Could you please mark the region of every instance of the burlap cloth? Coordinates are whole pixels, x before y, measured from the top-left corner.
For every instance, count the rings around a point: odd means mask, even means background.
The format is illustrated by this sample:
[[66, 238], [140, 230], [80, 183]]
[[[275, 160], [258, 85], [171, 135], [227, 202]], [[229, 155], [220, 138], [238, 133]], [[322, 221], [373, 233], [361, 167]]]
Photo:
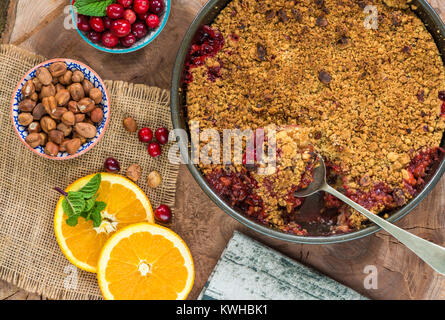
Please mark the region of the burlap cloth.
[[[174, 207], [178, 166], [170, 164], [167, 159], [168, 147], [164, 147], [163, 155], [156, 159], [151, 158], [147, 152], [146, 145], [139, 142], [136, 134], [127, 133], [121, 123], [126, 116], [132, 116], [138, 123], [139, 127], [146, 126], [154, 128], [164, 126], [171, 129], [168, 92], [161, 89], [122, 82], [105, 81], [111, 97], [111, 120], [103, 138], [93, 149], [76, 159], [63, 161], [48, 160], [29, 151], [22, 144], [14, 131], [10, 118], [10, 102], [14, 89], [21, 78], [29, 69], [46, 59], [13, 46], [3, 45], [0, 48], [0, 103], [3, 109], [0, 116], [0, 278], [31, 292], [40, 294], [52, 299], [100, 299], [101, 295], [96, 280], [96, 275], [73, 268], [58, 247], [53, 228], [53, 214], [59, 195], [51, 189], [56, 186], [65, 187], [80, 177], [103, 170], [103, 162], [107, 157], [112, 156], [120, 161], [122, 174], [131, 163], [139, 163], [143, 169], [143, 174], [138, 184], [146, 192], [154, 207], [162, 203]], [[149, 188], [146, 181], [148, 173], [153, 170], [158, 171], [164, 179], [162, 185], [154, 190]]]

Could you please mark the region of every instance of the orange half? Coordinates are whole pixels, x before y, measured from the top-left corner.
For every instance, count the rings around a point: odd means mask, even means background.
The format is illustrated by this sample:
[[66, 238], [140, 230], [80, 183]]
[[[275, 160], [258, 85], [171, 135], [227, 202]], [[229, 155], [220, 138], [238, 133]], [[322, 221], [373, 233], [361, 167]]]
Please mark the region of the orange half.
[[[63, 211], [62, 204], [63, 196], [59, 200], [55, 211], [54, 224], [55, 232], [58, 243], [62, 251], [69, 261], [79, 268], [89, 272], [96, 272], [99, 255], [105, 243], [116, 231], [134, 223], [145, 222], [154, 223], [153, 211], [149, 200], [145, 194], [135, 183], [120, 175], [109, 173], [101, 173], [101, 184], [98, 191], [99, 196], [96, 200], [105, 202], [108, 205], [102, 213], [103, 222], [98, 228], [93, 228], [93, 222], [80, 217], [77, 226], [73, 227], [66, 224], [67, 215]], [[69, 186], [65, 191], [76, 191], [81, 189], [95, 174], [79, 179]]]

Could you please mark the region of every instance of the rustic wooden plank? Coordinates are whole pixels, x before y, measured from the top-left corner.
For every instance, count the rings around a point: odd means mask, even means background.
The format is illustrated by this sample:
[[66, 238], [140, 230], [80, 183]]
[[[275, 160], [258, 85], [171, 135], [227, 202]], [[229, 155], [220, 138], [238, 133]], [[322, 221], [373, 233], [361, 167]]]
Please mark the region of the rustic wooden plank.
[[[262, 236], [244, 227], [220, 210], [201, 190], [185, 166], [180, 168], [177, 196], [177, 211], [173, 229], [177, 231], [190, 246], [196, 266], [196, 280], [190, 298], [196, 298], [210, 274], [234, 230], [238, 230], [264, 243], [305, 264], [310, 265], [364, 295], [373, 299], [445, 299], [445, 277], [437, 275], [406, 248], [383, 231], [372, 236], [342, 244], [318, 246], [290, 244]], [[66, 30], [62, 27], [64, 19], [63, 8], [67, 1], [59, 0], [41, 0], [33, 2], [33, 7], [29, 6], [29, 0], [13, 0], [17, 6], [17, 20], [11, 13], [9, 22], [13, 27], [9, 42], [48, 57], [68, 57], [84, 61], [105, 78], [113, 80], [123, 80], [169, 88], [172, 66], [180, 43], [190, 23], [206, 0], [173, 0], [173, 8], [167, 27], [156, 40], [146, 48], [135, 53], [124, 55], [114, 55], [99, 52], [82, 41], [74, 30]], [[445, 216], [440, 213], [445, 204], [445, 177], [424, 202], [414, 211], [397, 224], [420, 236], [444, 245]], [[369, 265], [375, 265], [378, 271], [378, 290], [365, 289], [363, 283], [365, 277], [364, 268]], [[0, 282], [0, 299], [7, 297], [14, 299], [25, 298], [22, 293], [16, 294], [17, 288], [4, 282]], [[430, 0], [430, 2], [445, 20], [445, 0]]]

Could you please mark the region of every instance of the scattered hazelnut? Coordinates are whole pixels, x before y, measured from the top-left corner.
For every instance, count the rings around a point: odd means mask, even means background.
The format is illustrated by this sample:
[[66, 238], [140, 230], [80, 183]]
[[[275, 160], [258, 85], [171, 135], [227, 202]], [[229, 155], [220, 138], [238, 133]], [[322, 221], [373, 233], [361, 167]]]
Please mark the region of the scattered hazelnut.
[[44, 150], [46, 154], [50, 155], [51, 156], [56, 156], [58, 154], [59, 150], [59, 146], [53, 142], [49, 141], [46, 145]]
[[138, 164], [132, 164], [127, 170], [126, 174], [128, 178], [136, 182], [138, 181], [142, 173], [142, 169], [140, 165]]
[[84, 79], [85, 78], [83, 73], [81, 71], [77, 70], [75, 72], [74, 70], [72, 77], [72, 81], [76, 83], [81, 83]]
[[51, 74], [48, 69], [44, 67], [40, 67], [36, 72], [36, 76], [41, 83], [46, 86], [50, 85], [51, 84], [53, 79]]
[[99, 107], [98, 107], [91, 111], [90, 118], [94, 123], [100, 123], [103, 119], [104, 114], [103, 113], [102, 109]]
[[103, 95], [101, 90], [97, 88], [92, 88], [89, 92], [89, 96], [96, 104], [100, 104], [103, 98]]
[[137, 124], [135, 120], [136, 119], [130, 118], [132, 117], [128, 117], [123, 120], [123, 124], [125, 128], [128, 132], [136, 132], [138, 128]]
[[162, 178], [160, 174], [156, 171], [153, 171], [149, 173], [147, 180], [148, 186], [151, 188], [157, 188], [162, 182]]
[[30, 133], [25, 139], [25, 141], [29, 144], [31, 148], [35, 148], [40, 145], [41, 141], [41, 137], [40, 137], [39, 133]]
[[18, 120], [19, 124], [23, 126], [27, 126], [31, 124], [33, 122], [33, 118], [32, 114], [23, 112], [18, 115]]

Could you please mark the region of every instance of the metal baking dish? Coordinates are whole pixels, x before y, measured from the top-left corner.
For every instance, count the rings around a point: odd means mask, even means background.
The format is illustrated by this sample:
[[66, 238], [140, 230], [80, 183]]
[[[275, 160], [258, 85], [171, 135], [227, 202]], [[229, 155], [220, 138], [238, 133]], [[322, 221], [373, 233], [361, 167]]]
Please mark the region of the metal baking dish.
[[[190, 137], [184, 107], [185, 98], [182, 88], [182, 81], [184, 62], [194, 37], [199, 28], [203, 25], [211, 23], [219, 13], [231, 0], [210, 0], [201, 10], [190, 26], [181, 44], [174, 67], [171, 89], [171, 112], [174, 129], [184, 129], [190, 142]], [[228, 205], [216, 194], [208, 184], [197, 166], [193, 164], [187, 164], [189, 170], [204, 192], [225, 212], [244, 225], [260, 233], [270, 237], [290, 242], [312, 244], [326, 244], [344, 242], [370, 235], [380, 230], [378, 226], [372, 225], [364, 229], [345, 234], [328, 236], [311, 236], [305, 237], [288, 234], [266, 227], [246, 217]], [[435, 11], [425, 0], [413, 0], [412, 4], [416, 7], [415, 11], [434, 38], [445, 63], [445, 26], [439, 15]], [[431, 191], [443, 175], [445, 168], [444, 156], [433, 168], [431, 174], [427, 177], [425, 186], [419, 194], [403, 207], [391, 214], [387, 221], [394, 222], [400, 219], [413, 210]], [[190, 145], [177, 134], [177, 138], [183, 156], [190, 154]], [[445, 147], [444, 137], [440, 146]]]

